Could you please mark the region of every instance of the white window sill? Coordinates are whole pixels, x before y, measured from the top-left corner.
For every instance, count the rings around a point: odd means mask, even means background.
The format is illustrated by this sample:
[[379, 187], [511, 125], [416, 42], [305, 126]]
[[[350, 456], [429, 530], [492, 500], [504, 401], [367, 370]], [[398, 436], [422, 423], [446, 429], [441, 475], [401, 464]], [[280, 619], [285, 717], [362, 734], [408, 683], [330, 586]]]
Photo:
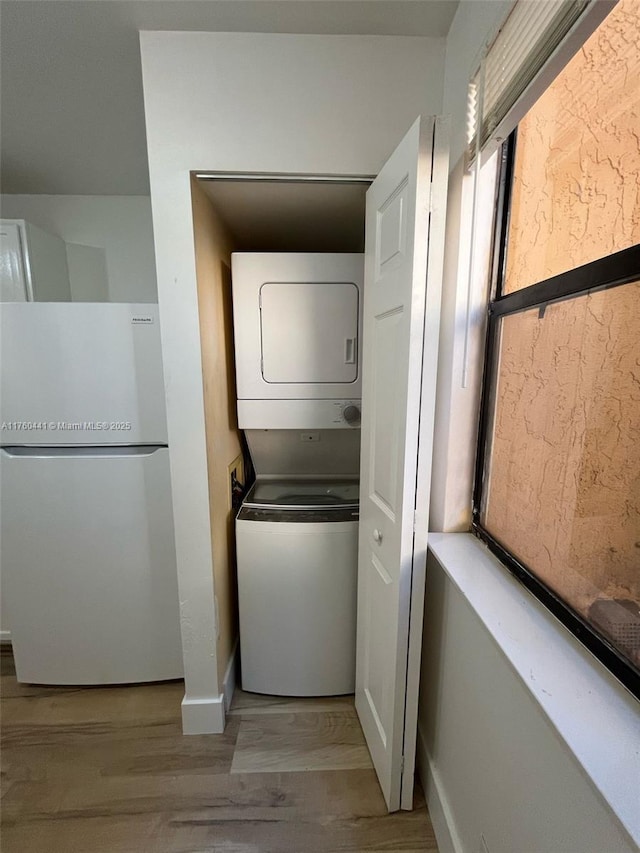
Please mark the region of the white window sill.
[[558, 733], [635, 842], [640, 846], [640, 704], [564, 627], [541, 603], [522, 586], [476, 537], [469, 533], [430, 533], [429, 548], [453, 583], [460, 591], [492, 636]]

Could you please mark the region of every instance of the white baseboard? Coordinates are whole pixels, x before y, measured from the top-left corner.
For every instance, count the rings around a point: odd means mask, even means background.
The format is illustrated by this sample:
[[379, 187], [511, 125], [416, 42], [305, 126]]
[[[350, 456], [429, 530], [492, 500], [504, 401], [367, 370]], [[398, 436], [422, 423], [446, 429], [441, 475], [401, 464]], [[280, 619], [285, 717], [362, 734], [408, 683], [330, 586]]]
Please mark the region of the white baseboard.
[[220, 734], [224, 732], [225, 720], [224, 693], [216, 697], [209, 697], [202, 699], [188, 699], [184, 697], [182, 701], [182, 713], [183, 735], [210, 734]]
[[0, 645], [7, 644], [11, 644], [11, 631], [8, 629], [4, 630], [0, 630]]
[[223, 681], [224, 709], [228, 713], [236, 686], [237, 681], [238, 663], [239, 648], [238, 639], [236, 639], [226, 670]]
[[418, 774], [424, 791], [428, 809], [440, 853], [465, 853], [463, 846], [458, 835], [443, 785], [438, 772], [430, 758], [423, 732], [418, 724], [418, 731], [416, 757]]

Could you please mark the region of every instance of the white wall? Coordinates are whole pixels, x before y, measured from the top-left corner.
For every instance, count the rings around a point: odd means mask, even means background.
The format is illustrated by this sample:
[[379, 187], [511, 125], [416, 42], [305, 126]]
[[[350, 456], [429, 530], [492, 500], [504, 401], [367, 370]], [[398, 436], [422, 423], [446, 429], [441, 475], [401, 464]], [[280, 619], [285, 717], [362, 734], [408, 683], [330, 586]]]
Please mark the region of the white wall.
[[186, 680], [183, 720], [186, 731], [219, 731], [224, 722], [215, 658], [216, 634], [207, 489], [204, 422], [189, 170], [211, 170], [375, 174], [418, 114], [441, 111], [444, 53], [444, 40], [405, 37], [336, 36], [142, 32], [141, 45], [154, 229], [167, 394], [168, 421]]
[[68, 244], [67, 257], [71, 282], [72, 297], [73, 301], [157, 302], [157, 294], [150, 198], [140, 196], [70, 196], [48, 195], [2, 195], [0, 202], [3, 217], [23, 219], [62, 238]]

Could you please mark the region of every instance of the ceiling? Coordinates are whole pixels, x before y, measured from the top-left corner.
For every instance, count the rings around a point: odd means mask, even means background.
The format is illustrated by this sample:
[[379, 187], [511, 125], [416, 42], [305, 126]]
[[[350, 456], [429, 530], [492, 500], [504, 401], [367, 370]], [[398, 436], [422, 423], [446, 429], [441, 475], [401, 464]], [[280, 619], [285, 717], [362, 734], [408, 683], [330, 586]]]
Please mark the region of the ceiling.
[[213, 181], [203, 180], [200, 184], [232, 234], [235, 251], [327, 252], [364, 252], [365, 195], [369, 182], [355, 184], [300, 182], [267, 182], [251, 180], [237, 181]]
[[0, 64], [1, 82], [0, 182], [4, 193], [128, 195], [146, 195], [149, 190], [138, 30], [181, 30], [194, 31], [447, 36], [459, 0], [1, 0]]

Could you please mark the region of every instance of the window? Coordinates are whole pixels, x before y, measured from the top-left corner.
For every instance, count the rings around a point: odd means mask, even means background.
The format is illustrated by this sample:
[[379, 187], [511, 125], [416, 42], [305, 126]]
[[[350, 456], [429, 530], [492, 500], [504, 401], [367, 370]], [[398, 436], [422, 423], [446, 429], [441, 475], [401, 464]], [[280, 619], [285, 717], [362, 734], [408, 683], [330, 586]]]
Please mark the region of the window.
[[495, 297], [491, 304], [474, 507], [474, 529], [520, 578], [636, 695], [640, 695], [640, 138], [640, 6], [633, 0], [622, 0], [531, 109], [503, 148], [499, 222], [496, 230]]

